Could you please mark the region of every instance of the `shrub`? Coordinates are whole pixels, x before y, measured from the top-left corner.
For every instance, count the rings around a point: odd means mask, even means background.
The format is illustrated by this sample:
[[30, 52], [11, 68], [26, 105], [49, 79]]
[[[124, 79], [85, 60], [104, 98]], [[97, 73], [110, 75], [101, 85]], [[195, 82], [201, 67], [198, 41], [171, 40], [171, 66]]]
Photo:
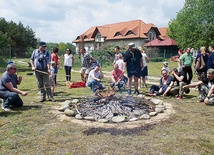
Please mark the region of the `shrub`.
[[153, 62], [162, 62], [166, 60], [162, 57], [154, 57], [156, 58], [151, 58], [150, 61]]

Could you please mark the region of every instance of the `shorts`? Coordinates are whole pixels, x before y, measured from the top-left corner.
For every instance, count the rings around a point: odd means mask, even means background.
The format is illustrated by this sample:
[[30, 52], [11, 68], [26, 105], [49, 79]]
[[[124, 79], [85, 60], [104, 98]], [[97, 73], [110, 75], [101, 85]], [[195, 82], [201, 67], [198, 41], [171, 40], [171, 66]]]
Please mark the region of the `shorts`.
[[91, 69], [92, 68], [81, 68], [80, 73], [83, 74], [89, 74], [89, 73]]
[[148, 75], [148, 67], [146, 65], [143, 70], [141, 72], [141, 77], [149, 76]]
[[141, 76], [141, 72], [129, 73], [130, 72], [127, 73], [128, 77], [129, 78], [133, 76], [137, 77], [138, 78], [142, 77]]

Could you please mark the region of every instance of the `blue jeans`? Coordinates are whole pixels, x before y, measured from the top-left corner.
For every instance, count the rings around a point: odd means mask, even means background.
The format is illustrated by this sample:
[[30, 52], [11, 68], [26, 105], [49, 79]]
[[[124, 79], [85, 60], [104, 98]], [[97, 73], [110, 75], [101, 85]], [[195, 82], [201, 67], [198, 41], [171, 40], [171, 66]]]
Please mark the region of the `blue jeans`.
[[58, 67], [59, 66], [55, 66], [54, 69], [54, 84], [58, 84], [57, 83], [56, 80], [57, 82], [56, 78], [57, 80]]
[[97, 81], [95, 80], [92, 81], [87, 83], [87, 86], [90, 87], [93, 92], [96, 92], [97, 89], [102, 90], [103, 89], [103, 85]]
[[[125, 81], [121, 81], [117, 84], [119, 91], [121, 88], [121, 86], [122, 88], [125, 83]], [[111, 88], [113, 88], [115, 85], [115, 83], [113, 82], [110, 83]]]
[[18, 93], [14, 92], [12, 92], [5, 90], [7, 91], [0, 91], [0, 96], [3, 100], [3, 108], [10, 108], [11, 105], [15, 107], [21, 107], [23, 106], [23, 102], [21, 98], [19, 97]]
[[[159, 96], [160, 95], [164, 93], [168, 87], [168, 85], [165, 85], [161, 87], [154, 85], [152, 85], [150, 89], [150, 93], [155, 93], [156, 91], [156, 95]], [[161, 94], [159, 92], [159, 91], [162, 87], [162, 91]]]

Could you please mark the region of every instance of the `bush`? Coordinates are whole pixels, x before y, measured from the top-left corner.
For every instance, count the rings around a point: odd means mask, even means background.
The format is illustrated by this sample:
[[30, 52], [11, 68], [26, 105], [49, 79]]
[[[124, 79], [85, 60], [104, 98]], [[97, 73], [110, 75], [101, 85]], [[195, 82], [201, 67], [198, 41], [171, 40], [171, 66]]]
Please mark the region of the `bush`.
[[162, 62], [166, 60], [162, 57], [154, 57], [156, 58], [151, 58], [150, 61], [153, 62]]

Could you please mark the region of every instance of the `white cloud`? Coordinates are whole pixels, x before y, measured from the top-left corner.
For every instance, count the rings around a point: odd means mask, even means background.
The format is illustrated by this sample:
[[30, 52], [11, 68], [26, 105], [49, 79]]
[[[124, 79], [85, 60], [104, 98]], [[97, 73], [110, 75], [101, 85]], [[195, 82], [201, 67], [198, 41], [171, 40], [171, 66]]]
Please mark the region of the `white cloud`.
[[92, 1], [84, 0], [45, 0], [36, 0], [38, 1], [31, 0], [25, 1], [27, 0], [0, 0], [0, 17], [6, 18], [4, 19], [8, 21], [11, 20], [18, 23], [20, 20], [24, 26], [29, 26], [36, 33], [36, 37], [48, 42], [72, 42], [76, 37], [84, 32], [91, 27], [96, 26], [132, 20], [140, 19], [146, 23], [152, 23], [158, 27], [167, 27], [169, 20], [175, 18], [177, 13], [183, 6], [185, 0], [131, 0], [116, 0], [118, 1], [110, 0], [90, 0]]

